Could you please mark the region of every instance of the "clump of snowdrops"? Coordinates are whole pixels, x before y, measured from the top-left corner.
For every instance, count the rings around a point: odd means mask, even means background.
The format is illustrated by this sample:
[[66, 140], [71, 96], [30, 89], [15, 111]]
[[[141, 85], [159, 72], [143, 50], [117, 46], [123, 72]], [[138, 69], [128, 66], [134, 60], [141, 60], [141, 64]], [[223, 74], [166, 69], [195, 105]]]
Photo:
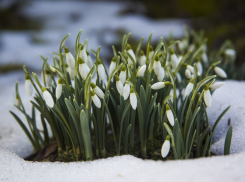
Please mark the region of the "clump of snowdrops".
[[[100, 46], [96, 51], [88, 48], [88, 40], [80, 44], [80, 37], [82, 30], [80, 30], [76, 39], [74, 56], [64, 44], [69, 34], [60, 42], [59, 53], [53, 52], [53, 66], [47, 63], [48, 58], [43, 58], [42, 76], [43, 84], [39, 81], [36, 73], [29, 73], [24, 66], [26, 91], [30, 96], [34, 95], [35, 101], [31, 101], [32, 107], [32, 116], [27, 114], [20, 98], [18, 90], [18, 83], [16, 83], [16, 106], [26, 117], [29, 129], [23, 123], [16, 114], [10, 111], [25, 132], [36, 151], [47, 145], [51, 139], [57, 141], [59, 155], [67, 151], [71, 156], [71, 160], [90, 160], [125, 154], [131, 154], [143, 158], [160, 159], [164, 158], [171, 159], [184, 159], [211, 156], [210, 150], [214, 133], [217, 125], [230, 106], [222, 112], [211, 129], [206, 110], [212, 103], [212, 92], [223, 85], [224, 81], [214, 81], [218, 79], [223, 79], [227, 77], [226, 72], [218, 66], [223, 58], [235, 59], [235, 51], [230, 44], [226, 44], [210, 59], [207, 52], [206, 39], [198, 35], [191, 39], [188, 30], [181, 41], [171, 41], [167, 42], [162, 38], [155, 48], [151, 46], [152, 33], [148, 39], [146, 50], [141, 50], [142, 38], [134, 51], [128, 43], [130, 34], [122, 36], [122, 48], [119, 52], [113, 45], [113, 54], [108, 73], [103, 61], [100, 56]], [[232, 132], [232, 125], [228, 131], [225, 143], [224, 153], [229, 155]], [[39, 111], [42, 125], [42, 129], [37, 128], [35, 109]], [[90, 57], [91, 52], [95, 57], [95, 61]], [[47, 131], [49, 127], [52, 135]], [[36, 93], [33, 94], [33, 87]]]

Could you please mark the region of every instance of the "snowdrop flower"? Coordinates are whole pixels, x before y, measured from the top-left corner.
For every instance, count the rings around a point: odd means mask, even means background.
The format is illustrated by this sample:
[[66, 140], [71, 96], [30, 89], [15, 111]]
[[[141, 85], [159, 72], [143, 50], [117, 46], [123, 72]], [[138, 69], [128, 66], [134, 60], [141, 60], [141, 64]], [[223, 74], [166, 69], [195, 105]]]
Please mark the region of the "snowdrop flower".
[[46, 87], [42, 87], [41, 89], [43, 94], [44, 99], [47, 105], [51, 108], [53, 108], [54, 104], [53, 98], [52, 97], [50, 93], [48, 92]]
[[185, 63], [183, 63], [183, 66], [187, 67], [185, 68], [187, 69], [193, 74], [194, 74], [194, 70], [193, 66], [189, 65]]
[[69, 66], [68, 73], [69, 71], [69, 75], [72, 81], [73, 79], [74, 81], [75, 76], [74, 78], [74, 74], [75, 70], [70, 67]]
[[79, 57], [78, 59], [79, 67], [79, 72], [81, 76], [83, 79], [84, 81], [86, 79], [87, 75], [88, 74], [90, 70], [88, 66], [84, 61], [84, 60]]
[[207, 107], [210, 107], [212, 102], [211, 95], [210, 91], [207, 84], [205, 84], [204, 87], [204, 101]]
[[158, 82], [152, 85], [151, 88], [151, 89], [156, 90], [163, 88], [166, 86], [170, 85], [172, 83], [170, 82], [166, 81], [168, 82]]
[[191, 44], [188, 49], [188, 51], [192, 51], [190, 52], [194, 51], [195, 47], [195, 44]]
[[104, 92], [96, 85], [92, 82], [91, 81], [91, 86], [93, 90], [96, 94], [97, 95], [101, 98], [103, 99], [104, 97]]
[[221, 77], [223, 78], [227, 78], [227, 75], [225, 71], [219, 67], [213, 66], [213, 68], [216, 74]]
[[155, 74], [158, 76], [161, 70], [161, 63], [158, 56], [156, 56], [156, 58], [154, 62], [153, 67]]
[[123, 89], [123, 85], [118, 76], [116, 74], [115, 76], [116, 83], [116, 87], [117, 89], [119, 94], [122, 95]]
[[45, 79], [46, 83], [49, 88], [52, 86], [52, 78], [49, 70], [46, 70], [45, 73]]
[[20, 98], [17, 96], [16, 95], [15, 104], [16, 106], [20, 107], [21, 105]]
[[29, 74], [26, 74], [25, 77], [25, 88], [28, 95], [31, 96], [33, 91], [33, 88], [32, 83], [31, 83]]
[[88, 51], [86, 51], [87, 57], [87, 64], [89, 67], [91, 69], [93, 65], [92, 59]]
[[201, 56], [202, 61], [205, 63], [206, 66], [208, 63], [208, 57], [206, 53], [207, 52], [203, 52]]
[[93, 103], [94, 103], [97, 108], [101, 108], [101, 102], [97, 95], [96, 95], [94, 91], [90, 90], [90, 94], [92, 98]]
[[130, 103], [133, 109], [136, 110], [137, 106], [137, 98], [135, 93], [133, 89], [131, 87], [130, 92]]
[[139, 78], [137, 77], [142, 77], [144, 74], [146, 69], [146, 65], [144, 65], [140, 67], [137, 72], [136, 77]]
[[198, 72], [198, 76], [200, 76], [202, 74], [203, 70], [202, 65], [199, 59], [198, 58], [196, 64]]
[[163, 62], [161, 65], [160, 72], [157, 76], [159, 82], [161, 82], [163, 79], [165, 75], [165, 70], [164, 69]]
[[62, 93], [62, 79], [60, 78], [59, 77], [58, 82], [56, 89], [56, 99], [59, 99]]
[[149, 55], [148, 59], [149, 57], [149, 62], [151, 62], [152, 57], [154, 53], [153, 48], [154, 47], [150, 46], [149, 51]]
[[105, 76], [105, 70], [101, 60], [99, 59], [97, 63], [98, 63], [98, 73], [101, 80], [104, 80]]
[[124, 86], [123, 91], [123, 95], [125, 101], [129, 96], [130, 92], [130, 84], [128, 83], [127, 82]]
[[70, 68], [75, 69], [75, 60], [73, 56], [70, 52], [68, 48], [66, 47], [65, 46], [66, 60], [66, 61], [69, 67], [72, 67]]
[[169, 122], [173, 127], [174, 125], [174, 117], [172, 112], [168, 104], [166, 104], [166, 114]]
[[168, 154], [170, 150], [170, 138], [169, 134], [166, 138], [166, 139], [163, 144], [161, 150], [161, 154], [164, 159]]
[[179, 83], [182, 81], [182, 78], [179, 72], [177, 72], [176, 77]]
[[236, 51], [233, 49], [226, 49], [224, 52], [226, 56], [231, 57], [234, 61], [236, 57]]
[[111, 74], [116, 67], [116, 60], [114, 56], [109, 67], [109, 73]]
[[[134, 53], [133, 50], [132, 50], [130, 45], [128, 43], [127, 45], [127, 52], [131, 55], [135, 62], [136, 60], [136, 58]], [[132, 59], [131, 61], [130, 57], [128, 57], [128, 64], [131, 65], [133, 64]]]
[[188, 94], [189, 96], [192, 91], [194, 86], [194, 79], [193, 79], [191, 80], [190, 81], [187, 86], [184, 93], [184, 97], [188, 96]]
[[210, 89], [217, 89], [221, 87], [226, 83], [224, 82], [216, 82], [210, 86]]
[[50, 67], [51, 71], [55, 73], [56, 71], [56, 69], [52, 66], [54, 65], [50, 65]]
[[126, 79], [126, 67], [127, 66], [123, 65], [121, 71], [119, 75], [119, 78], [123, 85], [125, 83]]
[[83, 59], [86, 64], [88, 64], [88, 57], [85, 49], [83, 45], [80, 43], [81, 47], [81, 49], [79, 55], [81, 59]]
[[192, 75], [191, 74], [190, 70], [188, 69], [185, 70], [185, 75], [187, 79], [190, 79]]
[[180, 50], [183, 50], [187, 47], [187, 43], [188, 44], [186, 39], [184, 39], [178, 43], [178, 46]]
[[179, 63], [179, 60], [173, 50], [174, 49], [170, 49], [170, 54], [171, 54], [170, 58], [171, 62], [171, 65], [174, 70], [176, 69]]
[[143, 51], [141, 49], [140, 53], [141, 57], [140, 55], [140, 64], [141, 66], [145, 64], [146, 62], [146, 56], [145, 56]]

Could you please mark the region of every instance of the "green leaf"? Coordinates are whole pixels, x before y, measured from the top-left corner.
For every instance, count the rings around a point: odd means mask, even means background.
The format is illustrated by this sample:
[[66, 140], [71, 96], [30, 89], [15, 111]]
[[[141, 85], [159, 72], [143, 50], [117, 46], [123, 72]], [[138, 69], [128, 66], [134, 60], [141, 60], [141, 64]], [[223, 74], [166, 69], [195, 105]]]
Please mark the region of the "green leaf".
[[92, 160], [92, 150], [91, 139], [90, 134], [89, 125], [86, 114], [84, 110], [82, 110], [80, 114], [80, 118], [82, 134], [85, 147], [85, 153], [87, 162], [88, 161]]
[[224, 153], [224, 155], [229, 155], [230, 153], [230, 148], [231, 144], [232, 136], [233, 127], [231, 126], [230, 126], [227, 132], [225, 140]]

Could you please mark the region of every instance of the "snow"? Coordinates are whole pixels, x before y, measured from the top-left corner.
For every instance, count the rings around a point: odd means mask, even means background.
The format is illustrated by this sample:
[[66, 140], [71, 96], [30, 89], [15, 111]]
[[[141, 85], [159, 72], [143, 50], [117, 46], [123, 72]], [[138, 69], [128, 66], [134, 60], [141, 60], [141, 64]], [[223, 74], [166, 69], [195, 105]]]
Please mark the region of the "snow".
[[[1, 57], [0, 64], [14, 63], [25, 64], [29, 67], [39, 70], [43, 62], [38, 55], [48, 56], [51, 64], [53, 55], [49, 52], [52, 51], [57, 52], [61, 41], [68, 33], [72, 33], [67, 40], [66, 44], [70, 49], [73, 54], [75, 52], [74, 47], [77, 34], [80, 29], [84, 29], [81, 36], [81, 42], [88, 38], [88, 47], [97, 50], [98, 46], [101, 46], [101, 55], [102, 57], [109, 54], [113, 55], [111, 45], [115, 40], [121, 41], [122, 37], [117, 35], [116, 31], [121, 29], [126, 31], [127, 33], [131, 32], [131, 36], [139, 40], [142, 36], [146, 37], [143, 43], [146, 43], [151, 32], [154, 31], [152, 41], [160, 40], [160, 37], [168, 37], [171, 31], [174, 37], [179, 37], [183, 36], [183, 25], [187, 23], [187, 20], [178, 19], [160, 20], [153, 20], [141, 15], [119, 15], [119, 12], [125, 8], [128, 3], [118, 2], [95, 2], [67, 1], [34, 1], [24, 4], [21, 12], [27, 16], [31, 17], [38, 22], [43, 22], [43, 26], [41, 30], [13, 31], [0, 31], [1, 46], [0, 51]], [[36, 39], [42, 42], [35, 42]]]
[[[60, 162], [50, 163], [28, 162], [19, 157], [24, 157], [32, 152], [32, 147], [30, 143], [22, 130], [11, 115], [6, 110], [13, 110], [15, 113], [17, 109], [13, 108], [14, 96], [14, 86], [15, 80], [19, 80], [19, 91], [24, 104], [26, 106], [26, 110], [30, 112], [31, 107], [29, 101], [30, 98], [26, 93], [24, 89], [24, 75], [21, 71], [17, 73], [1, 76], [0, 83], [0, 89], [1, 93], [0, 98], [1, 105], [0, 110], [1, 119], [0, 126], [0, 180], [5, 181], [62, 181], [83, 179], [85, 181], [171, 181], [206, 181], [244, 181], [245, 175], [243, 171], [245, 167], [244, 134], [244, 120], [245, 96], [243, 91], [245, 88], [245, 82], [232, 81], [227, 80], [222, 88], [215, 91], [212, 97], [213, 101], [212, 105], [208, 110], [210, 123], [214, 123], [219, 114], [228, 106], [232, 105], [231, 109], [220, 122], [217, 128], [215, 136], [215, 143], [212, 148], [213, 152], [219, 153], [223, 152], [224, 139], [227, 128], [227, 121], [229, 117], [233, 126], [233, 135], [231, 149], [232, 155], [228, 156], [220, 156], [181, 161], [169, 161], [165, 162], [161, 161], [143, 160], [127, 155], [87, 162], [58, 163]], [[18, 114], [25, 121], [24, 117]]]

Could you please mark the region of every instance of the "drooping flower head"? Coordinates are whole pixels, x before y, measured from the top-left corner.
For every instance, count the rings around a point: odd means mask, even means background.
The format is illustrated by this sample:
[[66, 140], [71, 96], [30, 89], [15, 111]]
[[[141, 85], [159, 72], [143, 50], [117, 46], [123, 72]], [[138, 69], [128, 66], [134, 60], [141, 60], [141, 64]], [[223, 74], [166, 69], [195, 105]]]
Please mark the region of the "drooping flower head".
[[109, 67], [109, 73], [111, 74], [116, 67], [116, 59], [114, 56]]
[[99, 97], [103, 99], [104, 97], [104, 92], [96, 85], [92, 82], [91, 81], [91, 86], [94, 91]]
[[97, 108], [101, 108], [101, 102], [97, 95], [96, 95], [94, 91], [90, 90], [90, 94], [93, 102]]
[[59, 77], [58, 82], [56, 89], [56, 99], [59, 99], [62, 93], [62, 79], [60, 78]]
[[207, 107], [210, 107], [212, 102], [211, 95], [209, 88], [207, 84], [205, 84], [204, 87], [204, 101]]
[[164, 159], [168, 154], [170, 150], [170, 137], [168, 134], [162, 146], [161, 150], [161, 154]]
[[136, 110], [137, 106], [137, 98], [134, 90], [131, 88], [130, 91], [130, 103], [133, 109]]
[[103, 65], [101, 59], [98, 59], [97, 61], [98, 69], [98, 73], [101, 80], [104, 80], [105, 78], [105, 70]]
[[174, 117], [172, 112], [168, 104], [166, 104], [166, 114], [169, 122], [173, 127], [174, 125]]
[[122, 95], [123, 91], [123, 85], [118, 76], [117, 75], [113, 76], [115, 77], [116, 83], [116, 87], [119, 94]]
[[33, 91], [33, 87], [31, 82], [29, 74], [26, 74], [25, 77], [25, 88], [28, 95], [31, 96]]
[[48, 92], [46, 87], [42, 87], [41, 90], [43, 94], [44, 99], [47, 105], [51, 108], [53, 108], [54, 104], [54, 103], [53, 99], [50, 93]]
[[88, 66], [84, 61], [84, 60], [79, 57], [78, 59], [79, 67], [79, 72], [81, 76], [83, 79], [84, 80], [85, 80], [90, 70]]
[[120, 81], [121, 79], [122, 84], [124, 84], [126, 80], [126, 67], [127, 66], [123, 65], [121, 71], [119, 75]]
[[70, 52], [68, 47], [65, 47], [66, 59], [66, 61], [69, 67], [72, 67], [70, 68], [75, 69], [75, 60], [73, 56]]

